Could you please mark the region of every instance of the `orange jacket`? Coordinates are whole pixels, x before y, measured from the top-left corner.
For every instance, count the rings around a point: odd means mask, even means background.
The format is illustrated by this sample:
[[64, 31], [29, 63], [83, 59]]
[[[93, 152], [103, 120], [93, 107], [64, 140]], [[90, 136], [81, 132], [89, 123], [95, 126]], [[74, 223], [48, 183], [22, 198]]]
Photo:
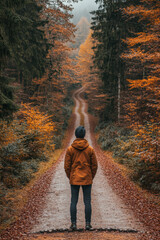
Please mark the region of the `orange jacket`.
[[75, 185], [88, 185], [92, 184], [93, 181], [92, 181], [96, 173], [98, 165], [97, 162], [95, 153], [92, 147], [90, 146], [89, 145], [87, 139], [77, 138], [67, 150], [65, 158], [64, 166], [67, 177], [70, 179], [70, 184]]

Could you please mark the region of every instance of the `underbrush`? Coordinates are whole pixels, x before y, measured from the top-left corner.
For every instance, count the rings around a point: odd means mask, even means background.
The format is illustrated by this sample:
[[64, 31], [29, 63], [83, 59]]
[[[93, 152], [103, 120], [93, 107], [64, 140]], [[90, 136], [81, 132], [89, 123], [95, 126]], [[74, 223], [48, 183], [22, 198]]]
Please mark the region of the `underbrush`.
[[[1, 207], [0, 216], [0, 225], [11, 221], [15, 214], [17, 206], [14, 206], [14, 201], [16, 197], [13, 192], [18, 189], [22, 189], [33, 179], [35, 174], [39, 169], [40, 163], [48, 161], [50, 157], [54, 150], [54, 146], [53, 139], [55, 126], [48, 115], [40, 112], [37, 107], [32, 107], [28, 104], [22, 104], [21, 109], [17, 112], [15, 117], [12, 122], [0, 121], [0, 128], [1, 129], [0, 136], [0, 140], [1, 144], [0, 149], [0, 199], [0, 209]], [[12, 191], [12, 196], [10, 195]]]
[[140, 138], [137, 138], [137, 133], [131, 129], [126, 127], [119, 126], [115, 124], [106, 122], [101, 122], [96, 129], [99, 135], [98, 142], [101, 146], [103, 150], [105, 150], [113, 152], [113, 156], [117, 162], [124, 165], [129, 169], [128, 173], [131, 179], [136, 182], [142, 187], [153, 192], [158, 193], [160, 192], [160, 168], [159, 164], [155, 161], [145, 161], [142, 157], [142, 151], [140, 147], [142, 142]]

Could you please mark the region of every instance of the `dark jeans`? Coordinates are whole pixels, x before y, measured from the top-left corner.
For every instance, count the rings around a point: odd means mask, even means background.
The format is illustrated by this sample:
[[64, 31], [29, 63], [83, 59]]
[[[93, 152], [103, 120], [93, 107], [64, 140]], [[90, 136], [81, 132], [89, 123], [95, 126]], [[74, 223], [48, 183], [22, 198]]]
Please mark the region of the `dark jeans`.
[[[70, 207], [71, 221], [72, 223], [76, 223], [77, 217], [77, 205], [79, 194], [80, 186], [78, 185], [71, 185], [71, 203]], [[91, 221], [91, 189], [92, 185], [82, 185], [83, 194], [83, 198], [85, 206], [85, 217], [86, 223], [90, 223]]]

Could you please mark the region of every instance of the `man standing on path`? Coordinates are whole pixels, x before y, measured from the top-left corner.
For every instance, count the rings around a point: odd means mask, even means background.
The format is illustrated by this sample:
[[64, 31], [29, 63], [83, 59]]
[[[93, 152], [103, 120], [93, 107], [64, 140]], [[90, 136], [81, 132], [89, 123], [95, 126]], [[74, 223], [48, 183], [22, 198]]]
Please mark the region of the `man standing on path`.
[[80, 186], [82, 186], [83, 192], [83, 196], [85, 207], [86, 230], [90, 230], [92, 228], [91, 223], [91, 190], [93, 179], [95, 176], [97, 169], [98, 166], [95, 153], [93, 148], [91, 147], [86, 139], [84, 139], [85, 135], [85, 128], [82, 126], [78, 126], [80, 127], [76, 128], [75, 133], [76, 138], [73, 142], [72, 144], [67, 150], [65, 158], [64, 166], [66, 174], [70, 181], [71, 187], [71, 203], [70, 207], [71, 223], [71, 227], [69, 227], [73, 230], [77, 229], [76, 223], [77, 219], [77, 205], [79, 193]]

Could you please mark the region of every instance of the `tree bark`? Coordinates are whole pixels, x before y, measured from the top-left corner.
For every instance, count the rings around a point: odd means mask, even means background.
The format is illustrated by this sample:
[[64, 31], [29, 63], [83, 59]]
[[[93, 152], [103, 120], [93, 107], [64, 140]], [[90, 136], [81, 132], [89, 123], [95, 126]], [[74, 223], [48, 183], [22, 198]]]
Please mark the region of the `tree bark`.
[[118, 75], [118, 122], [120, 122], [120, 116], [121, 112], [120, 109], [121, 111], [120, 107], [121, 93], [120, 79], [120, 72]]

